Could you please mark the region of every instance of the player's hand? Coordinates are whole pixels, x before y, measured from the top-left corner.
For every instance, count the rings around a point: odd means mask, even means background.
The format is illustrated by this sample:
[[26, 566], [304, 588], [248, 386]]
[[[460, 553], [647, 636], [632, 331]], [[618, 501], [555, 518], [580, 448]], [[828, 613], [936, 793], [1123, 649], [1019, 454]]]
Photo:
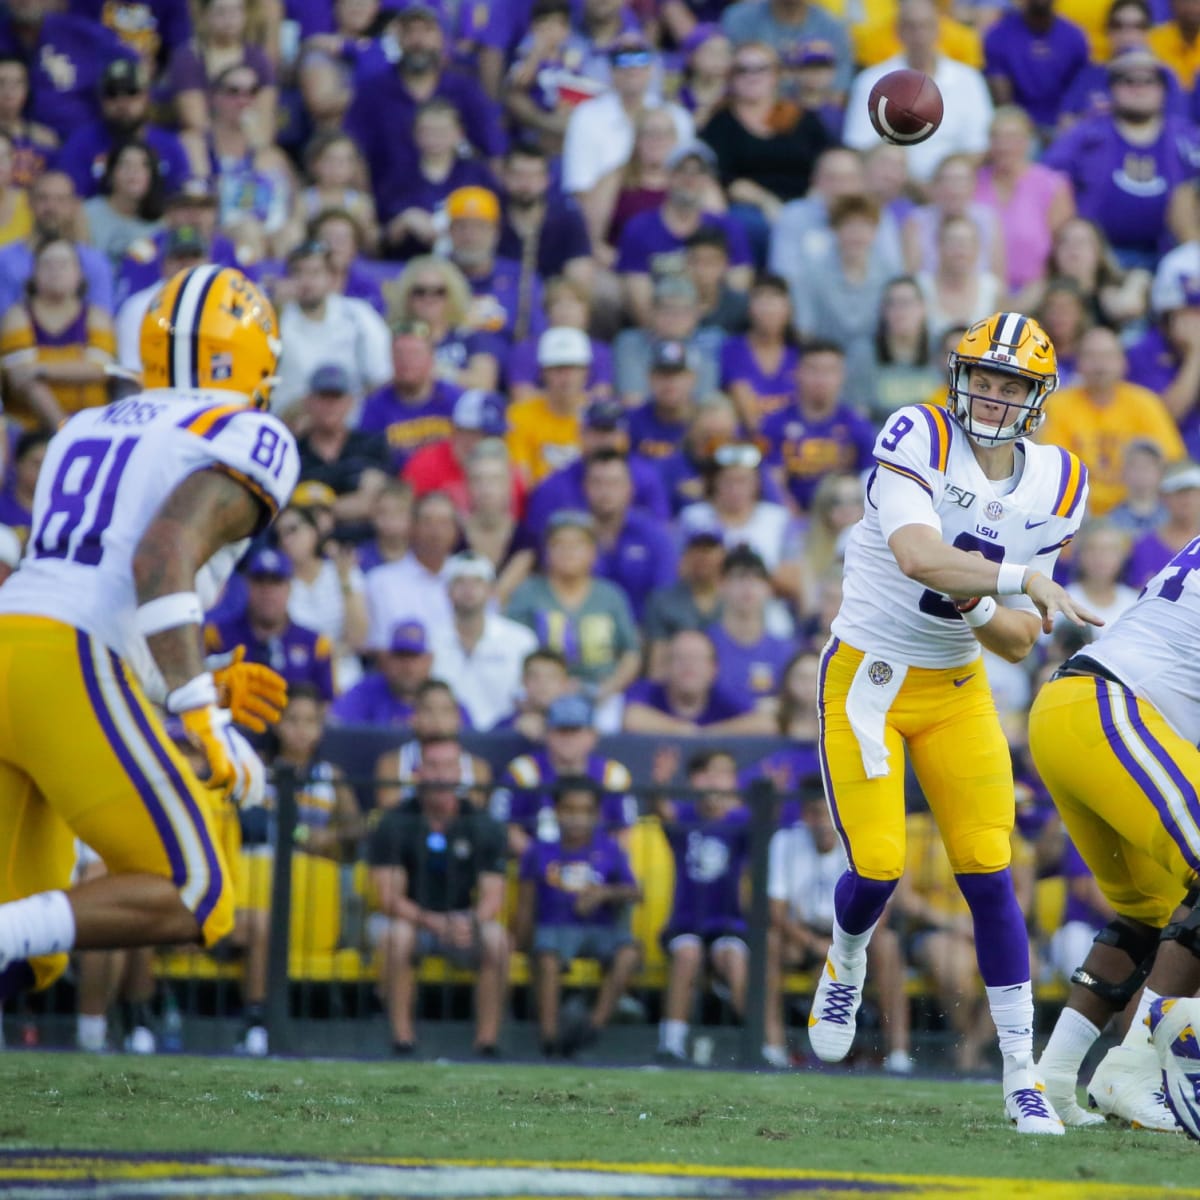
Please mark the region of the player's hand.
[[278, 721], [287, 702], [287, 685], [283, 677], [267, 666], [244, 662], [245, 646], [238, 646], [228, 654], [210, 657], [206, 664], [213, 672], [220, 706], [229, 710], [232, 720], [256, 733], [263, 733], [268, 726]]
[[1064, 589], [1047, 576], [1035, 571], [1030, 576], [1025, 588], [1026, 593], [1036, 606], [1042, 618], [1043, 631], [1048, 634], [1053, 632], [1055, 617], [1060, 614], [1070, 622], [1081, 627], [1087, 625], [1104, 626], [1104, 620], [1075, 602]]
[[261, 760], [246, 740], [232, 725], [230, 713], [214, 704], [182, 709], [178, 714], [189, 738], [205, 756], [209, 769], [208, 777], [203, 781], [207, 786], [235, 803], [249, 807], [262, 803], [265, 784], [265, 772]]

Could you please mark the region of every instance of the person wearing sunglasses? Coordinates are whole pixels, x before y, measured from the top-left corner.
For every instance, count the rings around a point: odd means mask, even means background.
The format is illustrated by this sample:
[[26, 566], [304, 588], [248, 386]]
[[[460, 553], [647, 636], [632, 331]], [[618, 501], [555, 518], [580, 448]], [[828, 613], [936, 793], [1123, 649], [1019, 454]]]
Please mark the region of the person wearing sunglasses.
[[850, 90], [854, 59], [847, 27], [820, 5], [803, 0], [744, 0], [726, 7], [721, 18], [721, 28], [737, 47], [753, 42], [781, 48], [788, 48], [807, 41], [820, 40], [828, 43], [834, 50], [837, 64], [836, 89], [842, 96]]

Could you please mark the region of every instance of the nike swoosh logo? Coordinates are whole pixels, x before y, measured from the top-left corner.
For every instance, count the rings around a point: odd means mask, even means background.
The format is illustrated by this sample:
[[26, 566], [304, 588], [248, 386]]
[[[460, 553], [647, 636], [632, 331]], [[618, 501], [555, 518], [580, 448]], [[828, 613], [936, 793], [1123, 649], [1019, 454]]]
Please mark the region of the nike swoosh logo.
[[1025, 528], [1028, 530], [1047, 524], [1049, 519], [1036, 522], [1032, 522], [1027, 519], [1025, 523]]
[[957, 688], [962, 687], [972, 679], [974, 678], [974, 672], [960, 679], [953, 679], [953, 685]]

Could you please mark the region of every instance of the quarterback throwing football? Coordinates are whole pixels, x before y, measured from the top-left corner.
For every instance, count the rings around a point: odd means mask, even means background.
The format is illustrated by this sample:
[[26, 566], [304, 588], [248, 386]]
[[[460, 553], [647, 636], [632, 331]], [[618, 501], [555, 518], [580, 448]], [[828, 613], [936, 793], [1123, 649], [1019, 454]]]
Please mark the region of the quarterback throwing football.
[[1051, 578], [1055, 560], [1080, 527], [1086, 503], [1088, 474], [1079, 459], [1061, 449], [1029, 442], [1058, 383], [1055, 352], [1044, 331], [1030, 317], [1002, 312], [972, 326], [949, 357], [949, 404], [908, 406], [893, 414], [877, 440], [864, 517], [851, 534], [845, 557], [844, 598], [822, 657], [819, 678], [820, 754], [826, 794], [850, 864], [836, 887], [833, 941], [812, 1005], [808, 1029], [813, 1050], [823, 1061], [840, 1061], [852, 1046], [866, 969], [866, 947], [905, 866], [904, 750], [910, 755], [974, 920], [978, 960], [1002, 1050], [1005, 1110], [1022, 1133], [1061, 1134], [1064, 1127], [1035, 1079], [1032, 1063], [1033, 1006], [1027, 934], [1009, 871], [1015, 800], [1010, 757], [981, 661], [980, 645], [1013, 662], [1022, 660], [1059, 614], [1077, 624], [1101, 622], [1077, 606]]

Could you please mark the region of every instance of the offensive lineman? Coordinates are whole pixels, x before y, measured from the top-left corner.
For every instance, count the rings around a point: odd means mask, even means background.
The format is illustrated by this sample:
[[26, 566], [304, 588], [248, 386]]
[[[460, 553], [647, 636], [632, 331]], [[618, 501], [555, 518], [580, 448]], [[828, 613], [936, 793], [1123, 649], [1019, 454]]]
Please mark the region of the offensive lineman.
[[1116, 913], [1072, 978], [1071, 992], [1039, 1063], [1049, 1096], [1068, 1125], [1102, 1123], [1103, 1116], [1085, 1111], [1076, 1101], [1076, 1081], [1085, 1056], [1108, 1021], [1146, 985], [1123, 1043], [1111, 1049], [1093, 1073], [1087, 1092], [1100, 1111], [1144, 1128], [1177, 1131], [1179, 1126], [1163, 1098], [1160, 1067], [1143, 1021], [1159, 995], [1192, 995], [1200, 985], [1200, 913], [1195, 909], [1200, 858], [1200, 750], [1200, 681], [1196, 669], [1200, 635], [1200, 538], [1192, 540], [1147, 584], [1137, 602], [1096, 641], [1066, 662], [1039, 694], [1030, 713], [1030, 751], [1068, 832]]
[[[215, 829], [228, 799], [249, 798], [262, 783], [262, 765], [231, 723], [234, 718], [258, 727], [278, 714], [281, 681], [269, 670], [234, 660], [215, 676], [205, 668], [201, 637], [202, 618], [248, 542], [287, 503], [298, 476], [298, 451], [289, 430], [264, 410], [277, 363], [278, 331], [274, 310], [254, 285], [236, 270], [203, 265], [175, 276], [161, 290], [142, 323], [141, 352], [148, 391], [74, 416], [51, 441], [36, 491], [30, 542], [21, 567], [0, 590], [0, 998], [27, 987], [45, 988], [64, 970], [68, 951], [198, 941], [210, 946], [233, 928], [234, 893]], [[209, 777], [202, 784], [165, 732], [151, 699], [177, 715], [208, 761]], [[67, 891], [77, 836], [98, 852], [109, 874]]]
[[1017, 313], [999, 313], [972, 326], [949, 357], [949, 406], [917, 405], [896, 411], [878, 438], [864, 517], [852, 532], [845, 558], [844, 599], [822, 657], [819, 680], [820, 756], [828, 803], [850, 864], [836, 886], [834, 938], [810, 1009], [809, 1034], [814, 1053], [826, 1062], [840, 1061], [851, 1048], [866, 970], [866, 947], [905, 866], [904, 749], [910, 755], [974, 919], [978, 960], [1002, 1051], [1005, 1111], [1023, 1134], [1062, 1134], [1063, 1126], [1033, 1077], [1033, 1006], [1026, 927], [1008, 871], [1015, 802], [1010, 756], [980, 658], [980, 644], [1010, 661], [1021, 661], [1059, 613], [1077, 624], [1100, 621], [1075, 605], [1050, 576], [1059, 553], [1079, 529], [1086, 503], [1086, 470], [1073, 454], [1027, 440], [1044, 418], [1044, 404], [1058, 383], [1054, 347], [1036, 322]]

